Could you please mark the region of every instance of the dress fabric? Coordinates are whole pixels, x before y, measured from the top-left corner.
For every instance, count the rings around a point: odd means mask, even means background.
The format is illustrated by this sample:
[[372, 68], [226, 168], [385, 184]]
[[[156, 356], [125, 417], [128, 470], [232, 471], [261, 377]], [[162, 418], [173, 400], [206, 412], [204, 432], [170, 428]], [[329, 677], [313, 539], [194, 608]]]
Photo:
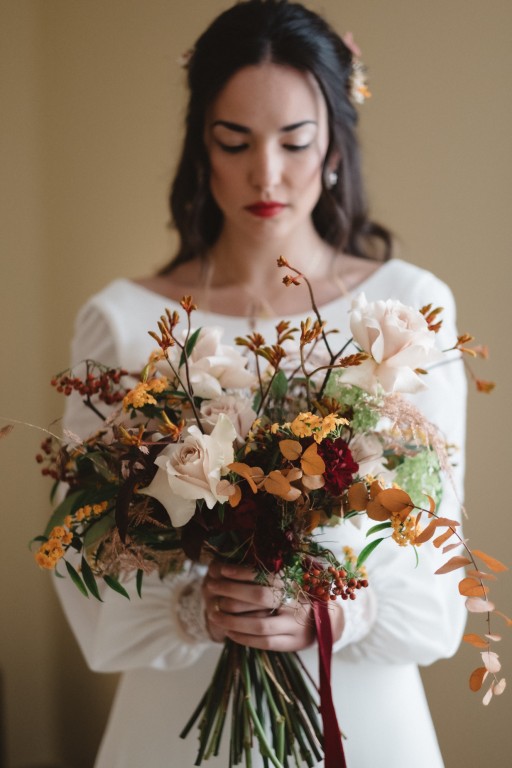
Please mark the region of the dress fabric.
[[[417, 667], [452, 655], [458, 647], [465, 622], [464, 602], [457, 589], [459, 574], [433, 575], [445, 558], [429, 544], [420, 547], [418, 568], [412, 551], [387, 540], [367, 560], [370, 586], [356, 601], [343, 604], [347, 618], [347, 629], [333, 651], [332, 688], [340, 725], [346, 737], [344, 744], [348, 768], [442, 768], [443, 764]], [[123, 673], [94, 768], [186, 768], [194, 765], [198, 743], [193, 729], [185, 741], [177, 737], [208, 683], [221, 646], [203, 638], [190, 638], [176, 618], [176, 604], [184, 584], [202, 577], [196, 568], [184, 575], [145, 579], [142, 601], [136, 596], [133, 583], [125, 585], [133, 594], [131, 602], [107, 589], [102, 603], [82, 597], [68, 578], [55, 580], [64, 610], [90, 668], [97, 671]], [[85, 358], [140, 371], [155, 344], [148, 334], [166, 307], [182, 309], [172, 301], [125, 279], [118, 279], [90, 299], [78, 315], [72, 353], [74, 365]], [[454, 302], [449, 288], [429, 272], [397, 259], [380, 266], [354, 293], [364, 292], [369, 301], [392, 298], [419, 308], [429, 303], [443, 307], [444, 323], [437, 342], [442, 350], [452, 346], [456, 339]], [[462, 363], [456, 360], [433, 369], [426, 378], [427, 389], [412, 398], [427, 418], [434, 422], [453, 445], [464, 446], [466, 382]], [[464, 456], [461, 447], [450, 479], [446, 480], [440, 514], [453, 519], [460, 518]], [[223, 343], [231, 343], [234, 337], [249, 332], [248, 319], [197, 311], [193, 316], [194, 326], [219, 325], [224, 328]], [[343, 296], [320, 309], [329, 327], [339, 328], [341, 338], [348, 338], [351, 296]], [[358, 551], [367, 543], [365, 532], [348, 521], [327, 530], [332, 549], [349, 544]], [[98, 427], [77, 399], [69, 398], [64, 427], [84, 437]], [[257, 329], [272, 343], [275, 318], [256, 321]], [[306, 665], [317, 676], [317, 652], [315, 646], [300, 654]], [[213, 768], [228, 766], [226, 731], [222, 754], [204, 764]], [[290, 318], [296, 322], [312, 313], [305, 312]], [[254, 755], [254, 767], [263, 765], [258, 755]]]

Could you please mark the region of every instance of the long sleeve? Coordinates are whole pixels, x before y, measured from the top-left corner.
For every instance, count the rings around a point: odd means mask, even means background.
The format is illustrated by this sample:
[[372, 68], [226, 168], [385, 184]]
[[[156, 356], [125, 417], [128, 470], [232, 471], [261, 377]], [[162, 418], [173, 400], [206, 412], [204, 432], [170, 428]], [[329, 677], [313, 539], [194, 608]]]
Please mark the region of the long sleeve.
[[[367, 561], [370, 584], [353, 616], [348, 617], [347, 636], [338, 643], [337, 649], [343, 658], [353, 660], [366, 659], [376, 662], [429, 664], [440, 658], [452, 655], [459, 645], [466, 617], [464, 600], [458, 592], [457, 585], [461, 577], [460, 570], [439, 576], [434, 573], [451, 555], [444, 555], [429, 542], [418, 548], [419, 564], [410, 548], [401, 548], [390, 539], [377, 547]], [[433, 369], [426, 377], [427, 390], [411, 398], [424, 415], [439, 428], [448, 442], [456, 447], [453, 469], [449, 477], [445, 477], [442, 501], [437, 512], [443, 516], [460, 521], [463, 493], [466, 381], [462, 361], [453, 359]], [[438, 339], [439, 348], [447, 350], [456, 342], [455, 308], [452, 294], [444, 284], [428, 273], [418, 270], [420, 277], [399, 287], [400, 294], [394, 296], [405, 303], [420, 307], [429, 302], [443, 307], [443, 326]], [[343, 542], [360, 549], [370, 540], [364, 536], [372, 521], [359, 531], [347, 520], [340, 533]], [[346, 616], [353, 606], [347, 605]]]
[[[56, 588], [64, 610], [85, 658], [91, 668], [97, 671], [112, 672], [144, 667], [172, 669], [193, 664], [210, 643], [204, 631], [197, 631], [195, 638], [185, 630], [188, 622], [183, 620], [184, 606], [189, 595], [196, 601], [197, 624], [201, 623], [202, 609], [199, 585], [202, 578], [202, 569], [193, 566], [189, 571], [177, 576], [168, 576], [162, 580], [155, 574], [145, 576], [143, 582], [143, 599], [138, 598], [133, 577], [123, 583], [130, 595], [130, 601], [108, 588], [102, 590], [102, 603], [91, 596], [87, 599], [80, 594], [69, 578], [55, 579]], [[95, 304], [88, 304], [80, 314], [72, 349], [73, 366], [88, 358], [113, 366], [120, 364], [116, 333], [107, 316]], [[81, 403], [79, 396], [72, 396], [68, 398], [64, 419], [64, 427], [83, 438], [99, 427], [99, 419]]]

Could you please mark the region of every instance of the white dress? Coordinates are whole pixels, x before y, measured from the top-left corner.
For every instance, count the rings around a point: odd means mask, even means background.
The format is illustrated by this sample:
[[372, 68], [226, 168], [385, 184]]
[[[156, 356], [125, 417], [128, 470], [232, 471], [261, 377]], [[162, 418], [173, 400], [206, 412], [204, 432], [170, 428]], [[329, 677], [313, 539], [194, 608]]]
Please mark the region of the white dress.
[[[417, 666], [426, 665], [456, 652], [465, 622], [464, 602], [457, 590], [459, 572], [438, 576], [433, 573], [445, 559], [429, 543], [420, 548], [420, 564], [416, 568], [413, 552], [390, 541], [377, 548], [367, 562], [371, 584], [356, 601], [346, 604], [346, 629], [333, 654], [332, 685], [339, 723], [347, 738], [344, 742], [348, 768], [439, 768], [443, 765]], [[185, 741], [178, 737], [210, 679], [221, 646], [208, 641], [198, 641], [185, 634], [175, 614], [184, 586], [199, 581], [195, 570], [187, 574], [162, 580], [145, 578], [142, 601], [134, 594], [131, 601], [107, 589], [103, 603], [81, 596], [69, 579], [55, 579], [62, 604], [87, 662], [95, 672], [124, 672], [94, 768], [187, 768], [194, 765], [198, 744], [193, 730]], [[87, 357], [133, 370], [140, 369], [155, 345], [146, 331], [154, 328], [165, 307], [175, 308], [174, 302], [121, 278], [90, 299], [78, 316], [73, 352], [74, 364]], [[448, 287], [430, 273], [397, 259], [381, 266], [360, 288], [369, 300], [395, 298], [419, 308], [428, 303], [444, 307], [444, 321], [438, 344], [445, 349], [456, 341], [454, 301]], [[464, 445], [466, 382], [461, 362], [436, 367], [425, 379], [429, 389], [413, 398], [427, 417], [437, 424], [452, 444]], [[195, 325], [223, 325], [225, 343], [248, 332], [248, 319], [198, 312], [194, 316]], [[463, 451], [458, 455], [452, 483], [447, 482], [441, 507], [443, 516], [458, 518], [462, 493]], [[322, 308], [323, 319], [347, 338], [350, 297], [341, 297]], [[64, 425], [81, 436], [93, 431], [89, 415], [71, 399]], [[359, 550], [366, 542], [364, 532], [348, 522], [328, 532], [339, 539], [336, 546], [348, 544]], [[316, 675], [318, 663], [315, 647], [301, 653], [306, 664]], [[275, 320], [258, 321], [257, 328], [271, 341]], [[218, 758], [211, 758], [204, 766], [228, 767], [226, 751]], [[302, 319], [309, 313], [300, 313], [294, 320]], [[255, 755], [254, 766], [262, 765]]]

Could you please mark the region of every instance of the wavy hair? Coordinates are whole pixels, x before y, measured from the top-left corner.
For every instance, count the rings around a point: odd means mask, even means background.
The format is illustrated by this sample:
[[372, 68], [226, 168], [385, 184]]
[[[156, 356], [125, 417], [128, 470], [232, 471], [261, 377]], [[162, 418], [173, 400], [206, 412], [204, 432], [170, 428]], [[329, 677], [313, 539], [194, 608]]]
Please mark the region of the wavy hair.
[[[268, 61], [311, 74], [319, 85], [327, 107], [329, 134], [329, 143], [325, 161], [321, 195], [312, 213], [313, 224], [321, 238], [338, 250], [360, 257], [386, 260], [391, 257], [392, 239], [388, 230], [369, 219], [362, 179], [359, 145], [356, 134], [357, 112], [349, 97], [349, 81], [352, 70], [352, 53], [339, 36], [324, 19], [300, 4], [283, 0], [246, 0], [235, 5], [218, 16], [198, 39], [188, 64], [189, 103], [186, 116], [184, 145], [170, 193], [171, 219], [179, 235], [179, 248], [173, 261], [161, 270], [161, 274], [168, 273], [177, 265], [198, 256], [203, 257], [216, 241], [222, 228], [223, 216], [211, 193], [209, 160], [203, 137], [206, 111], [230, 78], [240, 69]], [[333, 157], [340, 157], [337, 183], [332, 187], [326, 186], [327, 162]]]

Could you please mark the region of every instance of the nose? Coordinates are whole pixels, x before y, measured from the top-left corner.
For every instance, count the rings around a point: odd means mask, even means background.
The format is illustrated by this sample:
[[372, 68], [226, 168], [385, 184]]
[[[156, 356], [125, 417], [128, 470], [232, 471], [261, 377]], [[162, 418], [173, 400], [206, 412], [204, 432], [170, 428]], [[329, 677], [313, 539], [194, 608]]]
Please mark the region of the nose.
[[254, 188], [263, 193], [269, 192], [280, 183], [282, 174], [282, 161], [278, 149], [268, 144], [262, 144], [259, 146], [254, 147], [250, 161], [249, 176], [249, 181]]

